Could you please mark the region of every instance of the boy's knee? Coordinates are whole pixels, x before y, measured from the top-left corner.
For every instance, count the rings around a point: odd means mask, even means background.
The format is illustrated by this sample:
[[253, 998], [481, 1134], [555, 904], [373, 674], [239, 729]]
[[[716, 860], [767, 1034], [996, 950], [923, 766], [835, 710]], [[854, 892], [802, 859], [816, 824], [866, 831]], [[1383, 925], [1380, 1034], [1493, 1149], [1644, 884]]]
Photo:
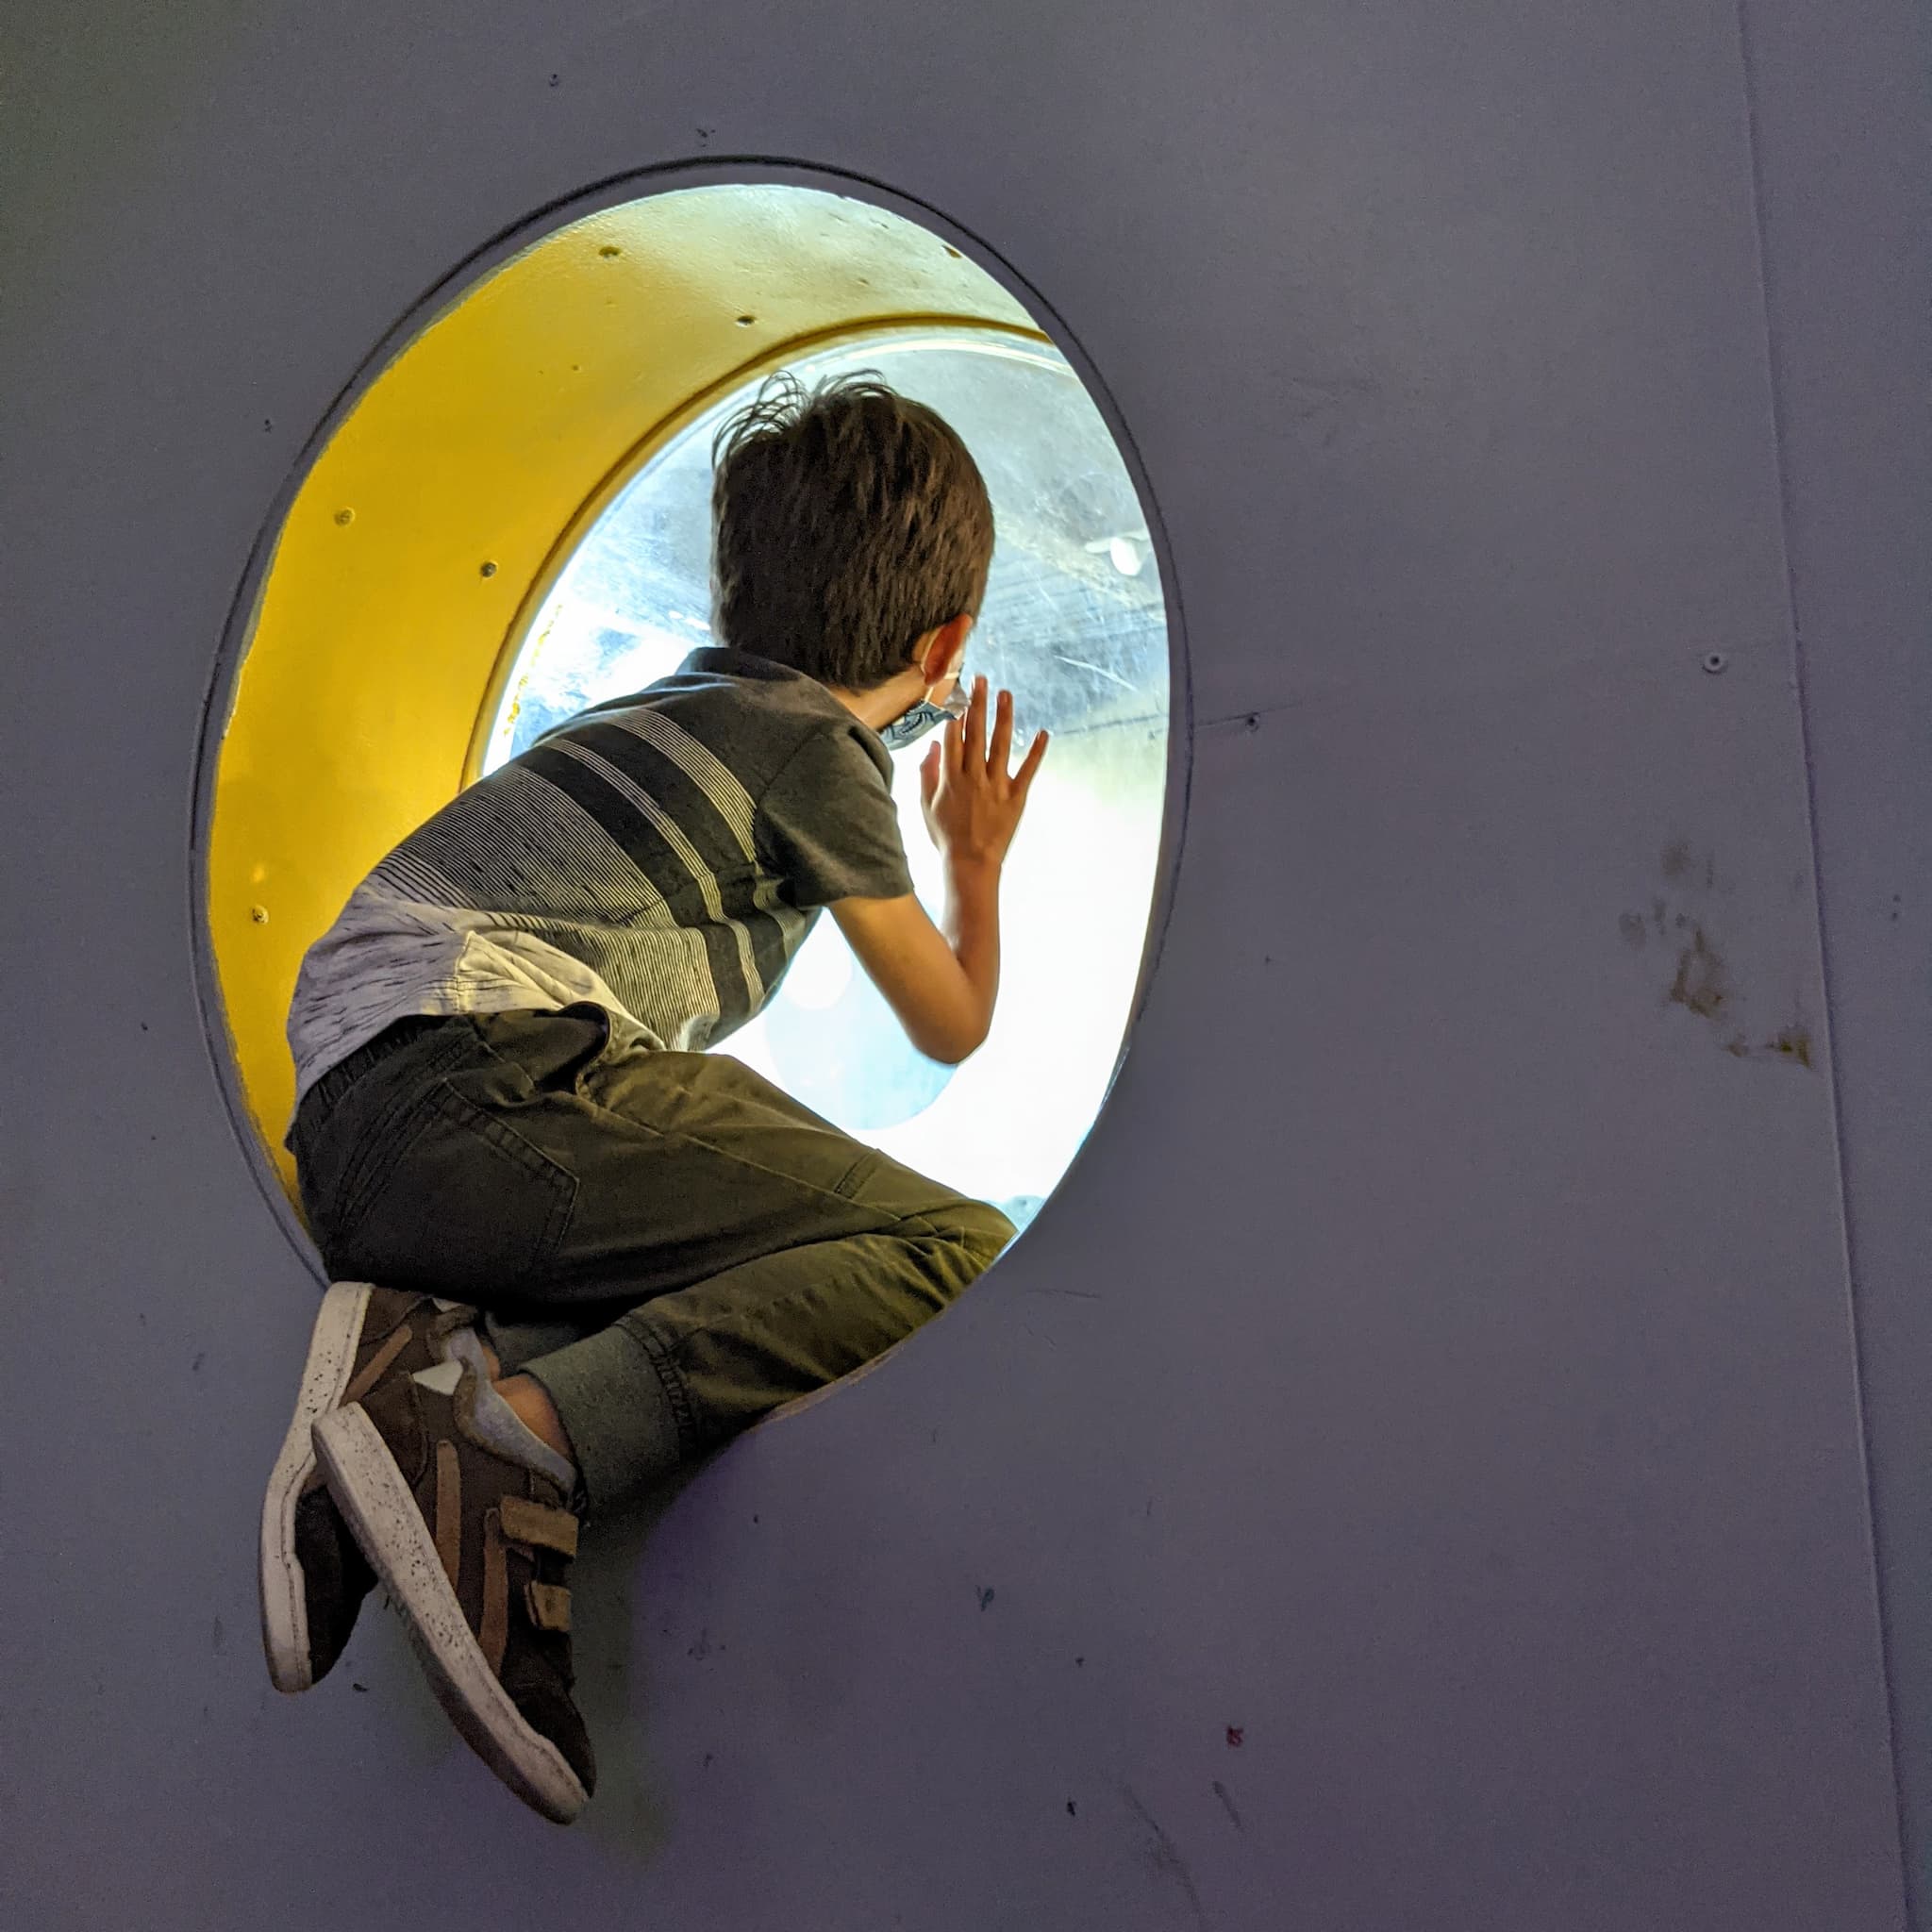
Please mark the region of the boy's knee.
[[1015, 1225], [1006, 1215], [990, 1204], [976, 1201], [961, 1201], [956, 1205], [953, 1216], [958, 1227], [958, 1239], [973, 1263], [975, 1274], [984, 1271], [1013, 1240], [1018, 1232]]

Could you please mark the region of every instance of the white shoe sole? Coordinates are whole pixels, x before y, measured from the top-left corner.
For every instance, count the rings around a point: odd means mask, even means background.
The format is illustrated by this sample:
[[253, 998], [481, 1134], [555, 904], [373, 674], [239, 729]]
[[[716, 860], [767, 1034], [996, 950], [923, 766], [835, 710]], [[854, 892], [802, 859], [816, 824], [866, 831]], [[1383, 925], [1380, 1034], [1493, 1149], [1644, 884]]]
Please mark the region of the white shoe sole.
[[533, 1808], [557, 1823], [570, 1824], [588, 1800], [584, 1786], [558, 1748], [525, 1721], [484, 1657], [442, 1566], [430, 1529], [383, 1438], [358, 1404], [333, 1409], [312, 1429], [314, 1444], [337, 1505], [365, 1555], [403, 1614], [435, 1694], [455, 1727], [506, 1785]]
[[369, 1283], [337, 1283], [327, 1290], [315, 1324], [294, 1413], [266, 1489], [260, 1527], [259, 1589], [263, 1642], [271, 1678], [277, 1690], [293, 1694], [312, 1687], [304, 1574], [292, 1543], [296, 1500], [317, 1463], [311, 1438], [312, 1424], [337, 1406], [352, 1376], [357, 1349], [372, 1289]]

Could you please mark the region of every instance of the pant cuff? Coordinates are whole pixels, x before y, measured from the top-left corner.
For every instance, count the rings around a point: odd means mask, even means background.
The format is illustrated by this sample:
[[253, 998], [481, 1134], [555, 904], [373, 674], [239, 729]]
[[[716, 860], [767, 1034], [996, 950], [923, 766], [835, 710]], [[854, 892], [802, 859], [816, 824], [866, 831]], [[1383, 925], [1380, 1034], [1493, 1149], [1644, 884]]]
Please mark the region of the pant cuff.
[[519, 1372], [533, 1376], [547, 1391], [572, 1444], [589, 1511], [603, 1512], [628, 1504], [669, 1474], [686, 1458], [675, 1406], [658, 1371], [635, 1336], [621, 1322], [520, 1365]]

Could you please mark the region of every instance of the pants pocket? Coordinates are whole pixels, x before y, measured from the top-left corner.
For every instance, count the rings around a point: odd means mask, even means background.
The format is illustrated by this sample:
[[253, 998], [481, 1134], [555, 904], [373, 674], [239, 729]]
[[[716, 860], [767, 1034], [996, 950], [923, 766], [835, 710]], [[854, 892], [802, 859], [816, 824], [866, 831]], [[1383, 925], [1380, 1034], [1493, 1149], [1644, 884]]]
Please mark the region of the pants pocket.
[[568, 1229], [578, 1188], [575, 1176], [500, 1117], [468, 1098], [445, 1079], [431, 1084], [391, 1131], [390, 1151], [369, 1163], [356, 1199], [347, 1202], [331, 1243], [330, 1271], [483, 1302], [531, 1286], [548, 1270]]
[[525, 1099], [537, 1092], [583, 1094], [586, 1081], [613, 1050], [613, 1032], [609, 1011], [594, 1002], [578, 1002], [558, 1009], [541, 1011], [515, 1010], [470, 1016], [478, 1041], [508, 1080], [501, 1090], [505, 1096]]

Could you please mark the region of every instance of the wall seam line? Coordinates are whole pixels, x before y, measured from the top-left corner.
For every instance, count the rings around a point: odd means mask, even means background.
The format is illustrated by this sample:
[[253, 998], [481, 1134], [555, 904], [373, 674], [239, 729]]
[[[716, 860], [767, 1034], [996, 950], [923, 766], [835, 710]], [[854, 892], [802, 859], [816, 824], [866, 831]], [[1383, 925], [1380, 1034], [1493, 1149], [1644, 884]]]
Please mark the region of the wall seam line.
[[1880, 1540], [1857, 1261], [1844, 1138], [1842, 1091], [1833, 1026], [1833, 963], [1826, 914], [1826, 891], [1820, 851], [1816, 783], [1805, 650], [1792, 552], [1793, 512], [1781, 364], [1774, 325], [1757, 74], [1749, 15], [1753, 0], [1736, 0], [1735, 18], [1743, 100], [1753, 240], [1764, 348], [1764, 372], [1778, 508], [1776, 541], [1783, 583], [1791, 678], [1803, 766], [1806, 827], [1810, 858], [1831, 1124], [1858, 1449], [1866, 1515], [1867, 1547], [1884, 1703], [1887, 1748], [1891, 1773], [1902, 1923], [1910, 1929], [1921, 1924], [1907, 1836], [1898, 1709], [1891, 1661], [1894, 1644], [1879, 1554]]

